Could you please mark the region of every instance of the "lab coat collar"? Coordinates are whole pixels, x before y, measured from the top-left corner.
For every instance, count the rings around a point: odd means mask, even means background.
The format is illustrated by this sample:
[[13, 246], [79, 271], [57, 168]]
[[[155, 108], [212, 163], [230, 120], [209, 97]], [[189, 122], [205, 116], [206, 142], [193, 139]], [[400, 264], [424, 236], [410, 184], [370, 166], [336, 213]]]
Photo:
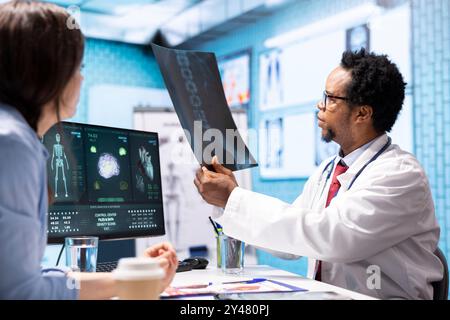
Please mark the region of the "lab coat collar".
[[337, 178], [341, 185], [344, 190], [348, 189], [349, 185], [360, 169], [388, 142], [388, 138], [387, 134], [384, 134], [374, 140], [369, 146], [354, 162], [345, 173], [338, 176]]
[[337, 157], [336, 158], [336, 163], [343, 162], [346, 166], [351, 167], [355, 162], [364, 152], [366, 150], [378, 139], [376, 138], [375, 138], [357, 149], [353, 151], [349, 154], [345, 156], [343, 156], [342, 151], [342, 149], [340, 149]]

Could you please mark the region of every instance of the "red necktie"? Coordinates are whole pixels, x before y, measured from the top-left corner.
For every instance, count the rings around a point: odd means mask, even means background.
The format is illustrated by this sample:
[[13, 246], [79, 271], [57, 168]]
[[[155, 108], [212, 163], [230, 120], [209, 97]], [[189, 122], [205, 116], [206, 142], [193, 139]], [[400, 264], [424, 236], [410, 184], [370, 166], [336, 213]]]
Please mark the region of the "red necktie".
[[[328, 194], [326, 203], [326, 207], [328, 207], [331, 201], [336, 195], [337, 194], [340, 187], [340, 183], [337, 179], [338, 176], [346, 172], [348, 168], [348, 166], [344, 165], [339, 162], [336, 167], [333, 176]], [[322, 261], [318, 260], [318, 266], [316, 275], [315, 280], [320, 281], [321, 281], [321, 271]]]

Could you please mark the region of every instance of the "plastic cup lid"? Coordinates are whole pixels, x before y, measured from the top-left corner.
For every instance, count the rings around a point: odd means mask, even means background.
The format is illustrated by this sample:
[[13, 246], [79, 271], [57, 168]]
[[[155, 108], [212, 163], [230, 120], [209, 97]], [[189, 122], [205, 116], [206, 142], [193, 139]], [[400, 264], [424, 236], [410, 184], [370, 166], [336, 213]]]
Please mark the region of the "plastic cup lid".
[[114, 279], [119, 280], [139, 280], [162, 279], [165, 275], [164, 270], [160, 267], [159, 263], [156, 259], [150, 258], [123, 258], [119, 260], [117, 268], [113, 271], [113, 275]]

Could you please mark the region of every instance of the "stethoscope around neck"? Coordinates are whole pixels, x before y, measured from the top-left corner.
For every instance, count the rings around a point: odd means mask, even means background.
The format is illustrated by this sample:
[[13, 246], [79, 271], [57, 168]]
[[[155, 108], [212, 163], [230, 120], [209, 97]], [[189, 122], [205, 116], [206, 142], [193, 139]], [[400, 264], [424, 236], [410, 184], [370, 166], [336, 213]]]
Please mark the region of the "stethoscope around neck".
[[[319, 199], [321, 198], [328, 180], [329, 180], [333, 171], [334, 166], [337, 156], [336, 156], [325, 166], [321, 174], [321, 178], [319, 181], [319, 188], [322, 183], [323, 183], [322, 188], [320, 194]], [[348, 187], [347, 190], [349, 190], [360, 175], [366, 168], [369, 164], [376, 160], [380, 155], [388, 149], [391, 144], [392, 139], [389, 136], [386, 144], [359, 170], [353, 178]], [[323, 177], [325, 173], [327, 173], [325, 181], [323, 182]]]

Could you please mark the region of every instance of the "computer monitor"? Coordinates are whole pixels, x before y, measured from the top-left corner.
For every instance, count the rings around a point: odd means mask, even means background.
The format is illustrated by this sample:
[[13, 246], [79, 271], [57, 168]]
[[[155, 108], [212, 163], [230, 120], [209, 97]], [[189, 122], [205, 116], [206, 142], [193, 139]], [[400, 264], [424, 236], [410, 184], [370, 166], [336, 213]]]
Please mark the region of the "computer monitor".
[[165, 235], [162, 194], [158, 137], [156, 133], [66, 122], [61, 122], [50, 129], [42, 140], [49, 153], [47, 172], [50, 196], [54, 199], [48, 210], [48, 243], [62, 243], [67, 236], [97, 236], [101, 239], [121, 239]]

